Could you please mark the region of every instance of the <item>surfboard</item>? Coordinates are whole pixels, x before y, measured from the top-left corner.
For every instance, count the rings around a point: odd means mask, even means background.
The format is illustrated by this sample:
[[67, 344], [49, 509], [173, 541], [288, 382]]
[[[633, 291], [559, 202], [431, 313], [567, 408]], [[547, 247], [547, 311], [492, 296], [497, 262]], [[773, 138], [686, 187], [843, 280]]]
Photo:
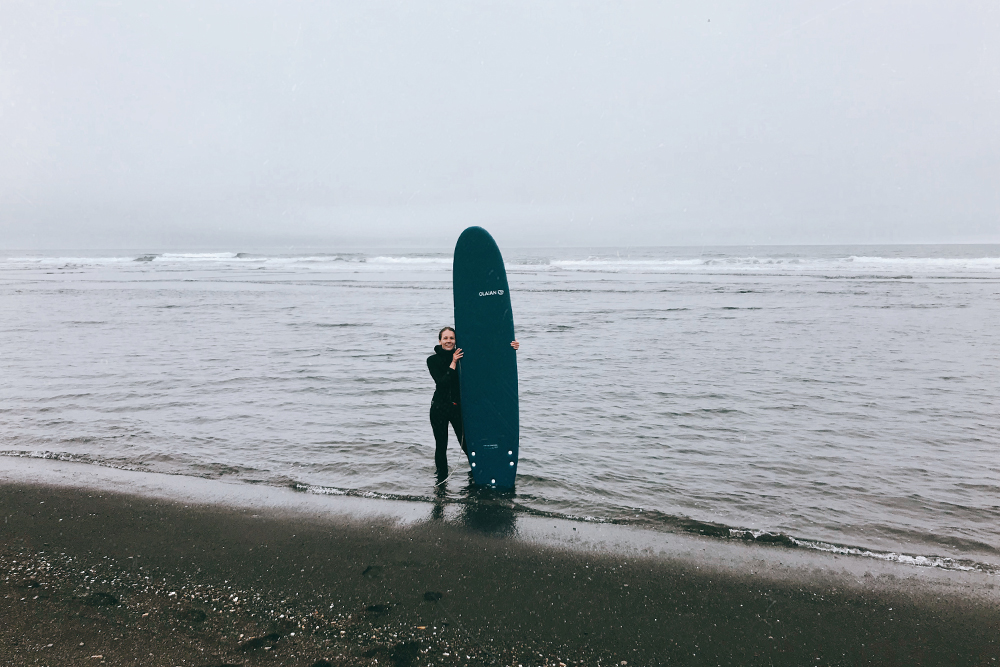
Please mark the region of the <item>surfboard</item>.
[[516, 353], [510, 344], [515, 339], [509, 287], [501, 253], [492, 236], [483, 228], [475, 226], [466, 229], [457, 240], [453, 263], [453, 288], [457, 346], [463, 349], [463, 357], [458, 364], [465, 445], [474, 480], [477, 484], [500, 488], [514, 488], [519, 450], [519, 418]]

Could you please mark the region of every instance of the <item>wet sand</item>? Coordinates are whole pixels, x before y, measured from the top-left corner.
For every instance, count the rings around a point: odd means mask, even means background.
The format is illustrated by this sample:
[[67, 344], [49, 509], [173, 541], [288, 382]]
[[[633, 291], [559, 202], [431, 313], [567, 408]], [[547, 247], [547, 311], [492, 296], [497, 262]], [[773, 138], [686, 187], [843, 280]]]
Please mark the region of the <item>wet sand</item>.
[[931, 569], [799, 553], [789, 548], [736, 545], [706, 538], [680, 537], [515, 517], [501, 505], [473, 508], [321, 497], [286, 490], [109, 470], [81, 464], [6, 460], [0, 471], [0, 568], [0, 657], [5, 665], [491, 665], [852, 665], [1000, 665], [1000, 614], [995, 575], [935, 572]]

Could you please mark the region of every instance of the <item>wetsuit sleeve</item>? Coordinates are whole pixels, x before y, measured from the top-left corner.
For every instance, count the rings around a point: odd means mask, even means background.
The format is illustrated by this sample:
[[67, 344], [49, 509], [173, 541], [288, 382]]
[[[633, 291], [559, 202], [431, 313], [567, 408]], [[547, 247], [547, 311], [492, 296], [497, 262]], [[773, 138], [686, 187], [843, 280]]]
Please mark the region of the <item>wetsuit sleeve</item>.
[[445, 392], [449, 391], [452, 374], [457, 372], [449, 366], [439, 361], [434, 357], [427, 359], [427, 365], [430, 373], [435, 383], [436, 388]]

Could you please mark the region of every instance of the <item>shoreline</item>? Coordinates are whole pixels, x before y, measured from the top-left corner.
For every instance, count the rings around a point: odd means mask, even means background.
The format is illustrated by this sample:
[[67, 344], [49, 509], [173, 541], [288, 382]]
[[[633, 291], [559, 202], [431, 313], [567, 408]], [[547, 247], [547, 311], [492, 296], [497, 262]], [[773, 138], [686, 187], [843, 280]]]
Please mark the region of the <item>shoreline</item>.
[[[422, 513], [434, 520], [457, 521], [475, 529], [512, 535], [533, 520], [566, 524], [585, 533], [593, 531], [595, 526], [616, 526], [628, 533], [635, 531], [665, 535], [707, 537], [714, 541], [819, 552], [832, 556], [887, 562], [921, 568], [1000, 575], [1000, 561], [992, 551], [977, 550], [971, 553], [937, 553], [930, 549], [923, 553], [885, 545], [875, 547], [734, 526], [680, 516], [668, 516], [652, 510], [660, 521], [568, 516], [531, 507], [499, 497], [456, 498], [402, 495], [372, 491], [326, 487], [291, 481], [285, 486], [234, 478], [230, 479], [116, 466], [101, 461], [12, 451], [0, 451], [0, 479], [14, 475], [14, 479], [32, 479], [41, 484], [63, 483], [92, 485], [99, 489], [112, 482], [124, 493], [137, 493], [166, 498], [183, 497], [191, 502], [236, 505], [258, 502], [267, 497], [270, 503], [301, 505], [287, 500], [287, 491], [330, 498], [327, 502], [303, 504], [320, 512], [349, 516], [386, 513], [403, 521], [419, 520]], [[81, 465], [99, 469], [83, 475]], [[65, 472], [59, 465], [69, 463], [74, 473]]]
[[895, 552], [885, 552], [830, 543], [831, 549], [814, 549], [797, 545], [798, 539], [755, 540], [734, 536], [724, 537], [710, 530], [700, 532], [697, 527], [713, 525], [691, 520], [692, 529], [667, 530], [615, 520], [587, 521], [518, 508], [498, 497], [497, 502], [435, 501], [423, 498], [395, 498], [375, 493], [315, 493], [299, 484], [287, 486], [119, 468], [93, 463], [44, 458], [0, 456], [0, 485], [11, 483], [94, 491], [223, 510], [254, 510], [292, 518], [310, 518], [318, 522], [355, 523], [405, 527], [438, 523], [454, 525], [475, 532], [553, 547], [623, 555], [641, 553], [667, 558], [709, 559], [712, 565], [724, 569], [752, 558], [768, 563], [794, 564], [795, 569], [837, 569], [857, 578], [871, 572], [899, 577], [920, 578], [932, 582], [997, 581], [998, 569], [991, 563], [934, 556], [935, 561], [973, 562], [977, 567], [943, 567]]
[[291, 490], [46, 461], [13, 459], [0, 469], [1, 562], [5, 569], [0, 653], [8, 664], [217, 665], [405, 665], [680, 664], [838, 665], [843, 664], [1000, 665], [1000, 594], [995, 575], [942, 570], [602, 524], [586, 524], [517, 516], [514, 528], [488, 509], [464, 516], [453, 507], [440, 516], [421, 504], [297, 493]]

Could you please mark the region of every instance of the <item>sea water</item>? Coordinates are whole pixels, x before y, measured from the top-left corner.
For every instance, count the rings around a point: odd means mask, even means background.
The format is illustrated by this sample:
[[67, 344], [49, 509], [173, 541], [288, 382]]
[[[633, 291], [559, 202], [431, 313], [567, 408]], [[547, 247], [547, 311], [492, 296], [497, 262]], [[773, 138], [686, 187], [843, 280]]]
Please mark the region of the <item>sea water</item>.
[[[929, 565], [999, 571], [1000, 534], [1000, 246], [504, 249], [518, 339], [521, 439], [517, 489], [503, 500], [519, 511], [752, 539]], [[433, 385], [425, 364], [441, 327], [452, 323], [451, 255], [444, 250], [258, 251], [220, 253], [7, 253], [0, 257], [0, 449], [7, 456], [53, 457], [119, 467], [293, 487], [312, 492], [462, 503], [482, 502], [453, 435], [449, 454], [453, 475], [439, 487], [428, 415]]]

